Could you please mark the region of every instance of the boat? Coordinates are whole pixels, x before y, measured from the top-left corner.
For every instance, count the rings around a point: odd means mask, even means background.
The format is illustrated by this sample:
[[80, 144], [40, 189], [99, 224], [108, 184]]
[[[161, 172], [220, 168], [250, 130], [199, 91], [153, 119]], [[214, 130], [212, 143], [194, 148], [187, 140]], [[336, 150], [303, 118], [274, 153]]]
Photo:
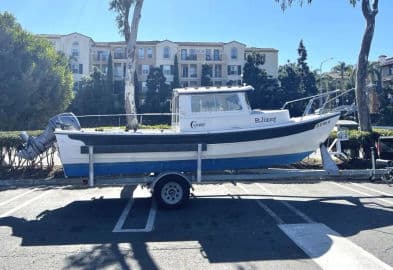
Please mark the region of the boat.
[[[264, 168], [298, 162], [314, 152], [326, 139], [340, 117], [340, 112], [319, 111], [297, 117], [291, 117], [288, 109], [270, 110], [259, 110], [251, 109], [247, 97], [247, 92], [255, 90], [250, 86], [240, 86], [236, 87], [203, 87], [174, 89], [171, 104], [172, 116], [170, 129], [125, 131], [124, 130], [100, 131], [81, 129], [76, 117], [72, 114], [68, 113], [51, 120], [57, 128], [53, 131], [66, 177], [84, 177], [89, 175], [89, 150], [94, 154], [94, 175], [125, 175], [159, 173], [168, 171], [193, 172], [197, 170], [198, 155], [200, 155], [202, 171], [238, 170], [243, 169]], [[18, 154], [24, 157], [35, 140], [26, 138], [26, 148]]]

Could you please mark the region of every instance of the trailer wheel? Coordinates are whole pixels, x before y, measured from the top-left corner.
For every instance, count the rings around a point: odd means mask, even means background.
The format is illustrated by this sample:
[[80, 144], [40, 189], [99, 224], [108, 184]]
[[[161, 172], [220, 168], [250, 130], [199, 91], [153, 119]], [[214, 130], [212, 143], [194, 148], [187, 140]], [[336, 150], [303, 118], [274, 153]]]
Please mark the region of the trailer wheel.
[[159, 207], [167, 209], [173, 209], [178, 208], [183, 205], [188, 201], [190, 193], [190, 185], [187, 180], [182, 177], [178, 175], [167, 175], [160, 180], [159, 179], [154, 188], [153, 195]]

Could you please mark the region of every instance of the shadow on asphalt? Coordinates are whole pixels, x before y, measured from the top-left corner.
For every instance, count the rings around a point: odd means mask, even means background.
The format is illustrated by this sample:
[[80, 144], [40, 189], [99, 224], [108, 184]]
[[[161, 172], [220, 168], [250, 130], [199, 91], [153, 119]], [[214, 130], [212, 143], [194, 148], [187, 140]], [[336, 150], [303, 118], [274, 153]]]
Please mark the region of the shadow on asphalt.
[[[96, 244], [91, 250], [79, 252], [66, 258], [69, 268], [89, 268], [108, 267], [120, 264], [123, 269], [129, 269], [126, 259], [135, 259], [142, 269], [154, 269], [158, 268], [150, 254], [152, 242], [168, 242], [197, 241], [201, 247], [198, 252], [212, 263], [269, 260], [305, 259], [310, 258], [292, 242], [279, 228], [274, 220], [258, 206], [256, 198], [241, 197], [217, 198], [193, 197], [184, 208], [172, 211], [158, 210], [153, 233], [111, 233], [128, 200], [121, 199], [96, 199], [85, 201], [75, 201], [58, 209], [41, 212], [34, 221], [16, 217], [0, 218], [0, 226], [12, 227], [12, 235], [21, 238], [23, 246], [75, 245], [84, 244]], [[363, 231], [393, 225], [393, 209], [372, 203], [369, 208], [356, 197], [330, 197], [328, 198], [315, 198], [308, 201], [292, 200], [288, 198], [277, 199], [263, 198], [259, 200], [269, 207], [283, 219], [285, 223], [306, 223], [279, 202], [286, 202], [307, 214], [317, 222], [322, 223], [344, 236], [351, 236]], [[135, 207], [150, 208], [150, 198], [135, 199]], [[343, 200], [348, 203], [337, 203], [337, 200]], [[130, 218], [139, 218], [132, 215], [133, 209]], [[180, 250], [183, 243], [178, 243]], [[320, 255], [326, 252], [327, 248]]]

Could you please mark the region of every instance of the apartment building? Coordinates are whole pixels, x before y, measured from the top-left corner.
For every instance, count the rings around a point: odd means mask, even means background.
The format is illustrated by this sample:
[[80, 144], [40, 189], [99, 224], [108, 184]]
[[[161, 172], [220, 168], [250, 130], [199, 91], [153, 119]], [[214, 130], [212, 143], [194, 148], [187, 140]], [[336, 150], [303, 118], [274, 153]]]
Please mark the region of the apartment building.
[[380, 64], [382, 81], [383, 85], [392, 85], [393, 83], [393, 57], [388, 58], [388, 57], [384, 55], [380, 55], [382, 56], [379, 56], [379, 62]]
[[[142, 91], [146, 91], [146, 80], [151, 67], [161, 67], [168, 83], [173, 82], [174, 62], [175, 55], [177, 55], [180, 84], [184, 87], [200, 86], [201, 81], [202, 65], [207, 64], [211, 66], [211, 77], [213, 85], [217, 86], [230, 84], [234, 85], [241, 84], [246, 55], [254, 52], [262, 55], [265, 60], [261, 67], [270, 75], [277, 78], [278, 70], [278, 50], [269, 48], [249, 48], [244, 44], [238, 41], [224, 42], [175, 42], [168, 40], [161, 41], [138, 41], [136, 54], [138, 79], [141, 85]], [[113, 72], [115, 82], [124, 80], [126, 65], [126, 42], [95, 42], [89, 37], [79, 33], [72, 33], [67, 35], [40, 35], [51, 41], [55, 48], [70, 57], [70, 64], [74, 77], [76, 87], [83, 76], [86, 76], [96, 68], [105, 73], [107, 69], [109, 53], [112, 55]]]

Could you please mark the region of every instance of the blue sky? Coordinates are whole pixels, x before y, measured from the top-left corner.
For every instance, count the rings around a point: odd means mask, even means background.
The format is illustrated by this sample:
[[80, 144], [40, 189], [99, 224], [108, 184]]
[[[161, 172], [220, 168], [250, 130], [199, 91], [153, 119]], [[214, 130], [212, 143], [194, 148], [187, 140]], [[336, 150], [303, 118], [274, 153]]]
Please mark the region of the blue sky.
[[[301, 38], [303, 40], [308, 52], [308, 61], [312, 69], [319, 69], [321, 62], [332, 57], [334, 59], [325, 61], [322, 67], [325, 71], [340, 61], [348, 63], [356, 63], [365, 24], [359, 4], [354, 8], [349, 4], [349, 0], [313, 0], [313, 5], [295, 6], [283, 12], [274, 0], [156, 0], [145, 0], [144, 3], [138, 36], [138, 40], [158, 40], [167, 39], [175, 41], [226, 41], [237, 40], [251, 46], [275, 48], [279, 50], [279, 63], [283, 64], [288, 60], [294, 61], [297, 57], [297, 48]], [[15, 15], [24, 28], [32, 33], [63, 34], [78, 32], [90, 36], [96, 41], [114, 41], [123, 40], [116, 27], [115, 20], [115, 13], [107, 10], [109, 5], [107, 0], [69, 0], [65, 1], [41, 0], [28, 1], [24, 0], [1, 0], [0, 12], [8, 11]], [[370, 60], [376, 60], [379, 55], [384, 54], [393, 57], [393, 36], [391, 32], [393, 5], [392, 0], [381, 0], [376, 22], [376, 29], [370, 55]]]

